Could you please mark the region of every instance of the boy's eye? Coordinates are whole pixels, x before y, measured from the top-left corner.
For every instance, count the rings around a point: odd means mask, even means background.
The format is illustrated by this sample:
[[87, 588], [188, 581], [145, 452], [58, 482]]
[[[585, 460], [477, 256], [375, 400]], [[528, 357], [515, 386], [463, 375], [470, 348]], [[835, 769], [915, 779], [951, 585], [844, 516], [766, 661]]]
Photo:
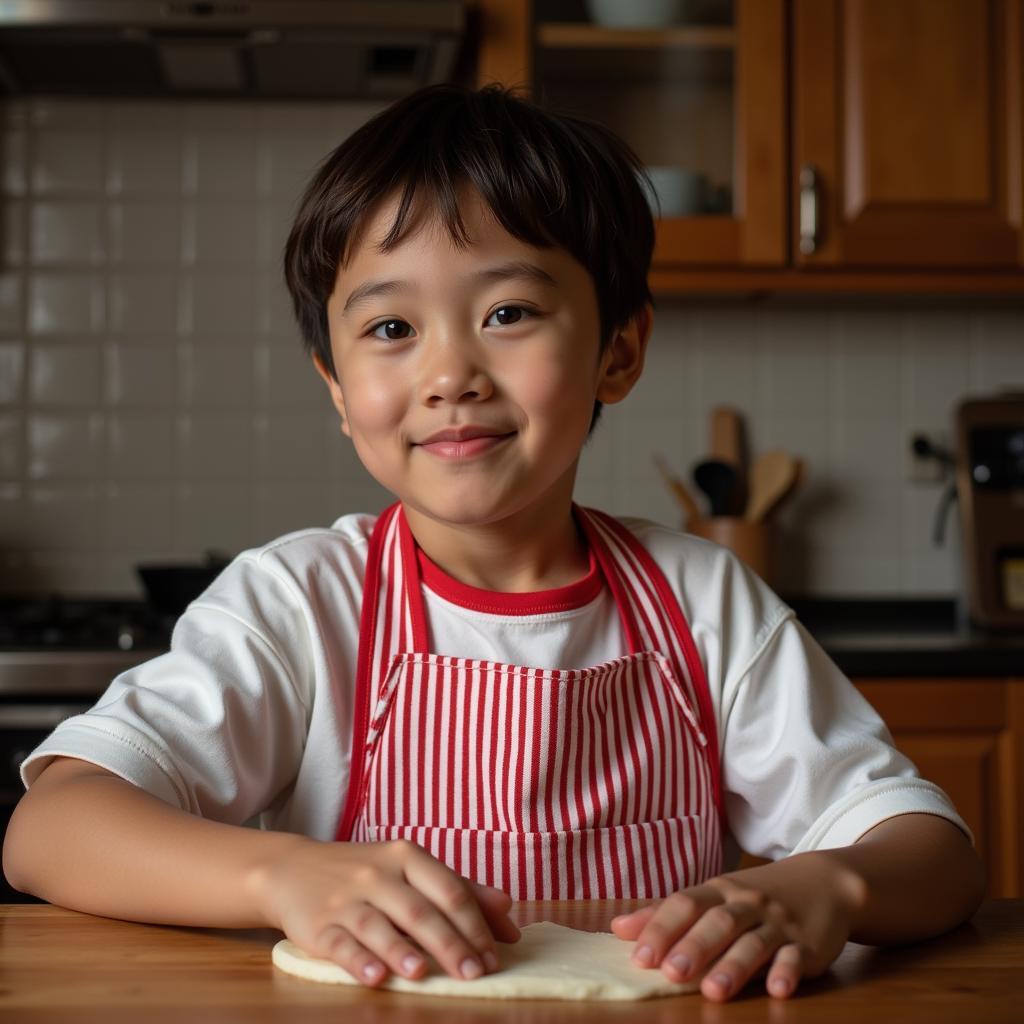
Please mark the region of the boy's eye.
[[511, 325], [520, 322], [521, 317], [517, 315], [511, 320], [503, 318], [502, 314], [508, 314], [510, 310], [514, 313], [525, 314], [532, 317], [532, 312], [524, 307], [515, 305], [506, 305], [495, 310], [491, 315], [493, 317], [499, 317], [499, 323], [502, 325]]
[[370, 329], [370, 333], [376, 337], [382, 337], [376, 333], [380, 328], [384, 328], [387, 332], [385, 337], [380, 340], [393, 340], [391, 341], [404, 340], [405, 335], [397, 336], [391, 333], [391, 329], [396, 325], [409, 326], [405, 321], [396, 318], [392, 318], [378, 323]]

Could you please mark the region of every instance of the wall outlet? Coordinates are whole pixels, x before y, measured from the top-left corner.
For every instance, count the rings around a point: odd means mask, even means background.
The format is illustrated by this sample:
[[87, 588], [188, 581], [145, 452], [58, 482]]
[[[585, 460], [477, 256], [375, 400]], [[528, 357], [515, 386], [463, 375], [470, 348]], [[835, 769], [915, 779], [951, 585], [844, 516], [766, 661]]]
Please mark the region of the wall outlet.
[[919, 429], [910, 431], [906, 443], [906, 479], [911, 482], [926, 484], [944, 482], [952, 473], [952, 469], [941, 460], [929, 454], [920, 454], [915, 449], [915, 441], [922, 439], [936, 449], [946, 452], [950, 450], [948, 436], [942, 431]]

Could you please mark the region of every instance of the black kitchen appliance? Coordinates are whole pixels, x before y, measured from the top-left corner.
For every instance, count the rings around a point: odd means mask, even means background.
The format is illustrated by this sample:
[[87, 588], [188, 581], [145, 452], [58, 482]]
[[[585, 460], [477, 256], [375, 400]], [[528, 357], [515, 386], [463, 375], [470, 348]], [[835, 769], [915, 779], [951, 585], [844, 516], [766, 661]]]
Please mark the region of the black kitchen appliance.
[[963, 528], [965, 568], [970, 618], [978, 625], [989, 628], [1024, 630], [1024, 392], [1007, 392], [990, 397], [969, 399], [959, 404], [956, 411], [956, 484]]

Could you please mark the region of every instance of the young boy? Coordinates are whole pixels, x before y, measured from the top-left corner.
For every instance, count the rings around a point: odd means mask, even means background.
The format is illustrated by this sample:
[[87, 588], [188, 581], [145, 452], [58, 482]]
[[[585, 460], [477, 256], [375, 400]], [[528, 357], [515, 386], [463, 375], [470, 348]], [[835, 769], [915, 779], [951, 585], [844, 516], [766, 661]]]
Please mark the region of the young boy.
[[[647, 281], [654, 232], [634, 153], [599, 124], [545, 112], [497, 86], [478, 91], [436, 85], [394, 104], [330, 153], [306, 191], [285, 251], [285, 272], [306, 346], [364, 466], [399, 500], [378, 517], [356, 513], [242, 553], [177, 622], [169, 652], [117, 677], [93, 709], [60, 725], [21, 765], [26, 787], [4, 842], [4, 870], [14, 886], [75, 910], [139, 921], [210, 927], [274, 926], [312, 954], [333, 959], [372, 986], [391, 973], [422, 977], [428, 954], [456, 978], [501, 969], [495, 940], [515, 941], [509, 898], [647, 898], [655, 902], [612, 924], [636, 962], [678, 980], [701, 976], [704, 996], [725, 1001], [765, 970], [768, 993], [782, 997], [827, 968], [846, 942], [911, 942], [956, 926], [978, 907], [984, 880], [969, 832], [946, 796], [893, 749], [886, 728], [777, 596], [725, 549], [640, 519], [616, 519], [572, 502], [578, 458], [603, 403], [623, 401], [640, 376], [653, 319]], [[737, 845], [774, 863], [735, 872]], [[241, 827], [258, 813], [262, 830]]]

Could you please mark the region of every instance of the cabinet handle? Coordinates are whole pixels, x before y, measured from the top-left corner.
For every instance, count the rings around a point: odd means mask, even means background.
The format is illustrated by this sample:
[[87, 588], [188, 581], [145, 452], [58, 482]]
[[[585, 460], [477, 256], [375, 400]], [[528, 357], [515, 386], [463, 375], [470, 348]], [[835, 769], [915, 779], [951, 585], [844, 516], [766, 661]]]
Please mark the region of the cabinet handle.
[[806, 164], [801, 167], [799, 178], [800, 194], [799, 219], [799, 248], [801, 253], [807, 255], [814, 253], [817, 247], [818, 237], [819, 204], [818, 195], [818, 172], [812, 164]]

